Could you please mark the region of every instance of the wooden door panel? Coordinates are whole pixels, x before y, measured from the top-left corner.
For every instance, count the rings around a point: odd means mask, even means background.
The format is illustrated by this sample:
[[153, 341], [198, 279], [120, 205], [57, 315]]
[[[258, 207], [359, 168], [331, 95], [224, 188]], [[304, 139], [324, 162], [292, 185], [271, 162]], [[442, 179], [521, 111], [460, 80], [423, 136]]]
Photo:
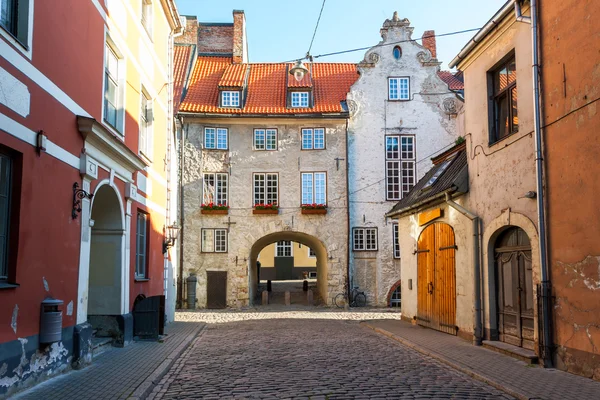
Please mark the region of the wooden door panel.
[[417, 251], [418, 253], [418, 271], [417, 282], [418, 290], [417, 294], [418, 298], [418, 310], [417, 317], [419, 324], [426, 326], [431, 326], [431, 296], [429, 290], [430, 277], [432, 273], [430, 270], [432, 262], [432, 253], [431, 255], [433, 232], [433, 226], [428, 226], [421, 234], [418, 241]]
[[207, 308], [212, 309], [217, 309], [226, 308], [227, 304], [226, 302], [227, 288], [227, 271], [207, 271]]

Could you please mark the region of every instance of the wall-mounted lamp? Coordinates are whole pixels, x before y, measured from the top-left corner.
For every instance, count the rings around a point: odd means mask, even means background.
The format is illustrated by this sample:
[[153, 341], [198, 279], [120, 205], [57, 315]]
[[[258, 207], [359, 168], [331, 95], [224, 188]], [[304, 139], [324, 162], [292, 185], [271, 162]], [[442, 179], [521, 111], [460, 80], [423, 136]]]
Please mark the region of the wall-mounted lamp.
[[47, 147], [48, 139], [43, 130], [39, 130], [37, 135], [36, 142], [36, 149], [39, 156], [43, 150], [45, 152]]
[[289, 73], [294, 76], [295, 80], [299, 82], [304, 78], [305, 74], [309, 72], [308, 70], [301, 61], [302, 60], [298, 60], [294, 66], [290, 69]]
[[93, 195], [82, 189], [79, 189], [79, 185], [76, 181], [73, 185], [73, 200], [72, 219], [76, 219], [79, 213], [82, 211], [81, 206], [81, 200], [85, 198], [92, 199]]
[[177, 238], [179, 231], [179, 227], [176, 225], [171, 225], [166, 227], [165, 232], [165, 238], [163, 244], [163, 254], [167, 252], [169, 248], [173, 247]]

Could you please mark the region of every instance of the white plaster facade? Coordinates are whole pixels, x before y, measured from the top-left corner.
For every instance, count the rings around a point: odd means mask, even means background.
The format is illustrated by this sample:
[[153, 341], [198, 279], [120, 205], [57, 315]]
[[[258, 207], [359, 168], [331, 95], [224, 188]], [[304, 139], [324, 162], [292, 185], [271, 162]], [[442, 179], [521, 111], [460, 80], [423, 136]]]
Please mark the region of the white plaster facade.
[[[414, 184], [431, 168], [430, 158], [453, 145], [458, 135], [455, 113], [462, 109], [462, 102], [437, 75], [440, 63], [433, 58], [430, 51], [411, 39], [413, 29], [407, 19], [399, 19], [395, 13], [393, 20], [385, 20], [381, 33], [383, 41], [366, 52], [364, 61], [358, 65], [360, 77], [351, 88], [348, 98], [348, 104], [351, 114], [349, 125], [349, 178], [350, 228], [359, 227], [377, 228], [378, 238], [378, 251], [352, 251], [350, 259], [352, 282], [366, 292], [369, 305], [387, 306], [388, 292], [401, 277], [401, 258], [394, 258], [392, 225], [384, 216], [399, 199], [386, 198], [386, 135], [405, 135], [414, 137], [415, 155], [413, 161], [415, 165]], [[388, 100], [388, 77], [408, 77], [410, 81], [410, 92], [408, 101]], [[401, 50], [401, 57], [397, 60], [392, 52], [397, 45]], [[413, 249], [400, 247], [401, 257]]]

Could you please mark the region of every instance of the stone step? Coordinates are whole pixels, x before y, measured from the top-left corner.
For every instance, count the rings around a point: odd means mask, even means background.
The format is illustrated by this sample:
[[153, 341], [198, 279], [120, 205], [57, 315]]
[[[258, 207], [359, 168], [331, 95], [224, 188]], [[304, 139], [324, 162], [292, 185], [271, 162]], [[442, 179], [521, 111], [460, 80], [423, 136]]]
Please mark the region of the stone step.
[[498, 341], [493, 341], [485, 340], [481, 343], [483, 347], [496, 352], [507, 355], [532, 365], [538, 364], [538, 357], [534, 351], [502, 342]]
[[108, 350], [112, 349], [113, 339], [112, 337], [100, 337], [92, 336], [92, 357], [95, 357], [103, 353]]

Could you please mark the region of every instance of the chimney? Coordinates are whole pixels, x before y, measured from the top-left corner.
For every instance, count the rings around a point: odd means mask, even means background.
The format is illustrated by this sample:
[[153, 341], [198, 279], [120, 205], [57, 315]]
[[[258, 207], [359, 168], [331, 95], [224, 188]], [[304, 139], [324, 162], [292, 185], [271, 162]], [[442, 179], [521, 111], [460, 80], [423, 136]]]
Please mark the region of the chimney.
[[192, 44], [196, 45], [198, 41], [198, 24], [197, 17], [193, 16], [182, 16], [181, 18], [184, 29], [183, 34], [179, 36], [175, 37], [175, 43], [180, 44]]
[[248, 63], [248, 54], [246, 35], [246, 26], [245, 15], [243, 10], [233, 10], [233, 63]]
[[428, 30], [423, 33], [422, 42], [423, 46], [428, 49], [431, 53], [433, 59], [437, 59], [436, 48], [436, 44], [435, 31], [433, 30]]

